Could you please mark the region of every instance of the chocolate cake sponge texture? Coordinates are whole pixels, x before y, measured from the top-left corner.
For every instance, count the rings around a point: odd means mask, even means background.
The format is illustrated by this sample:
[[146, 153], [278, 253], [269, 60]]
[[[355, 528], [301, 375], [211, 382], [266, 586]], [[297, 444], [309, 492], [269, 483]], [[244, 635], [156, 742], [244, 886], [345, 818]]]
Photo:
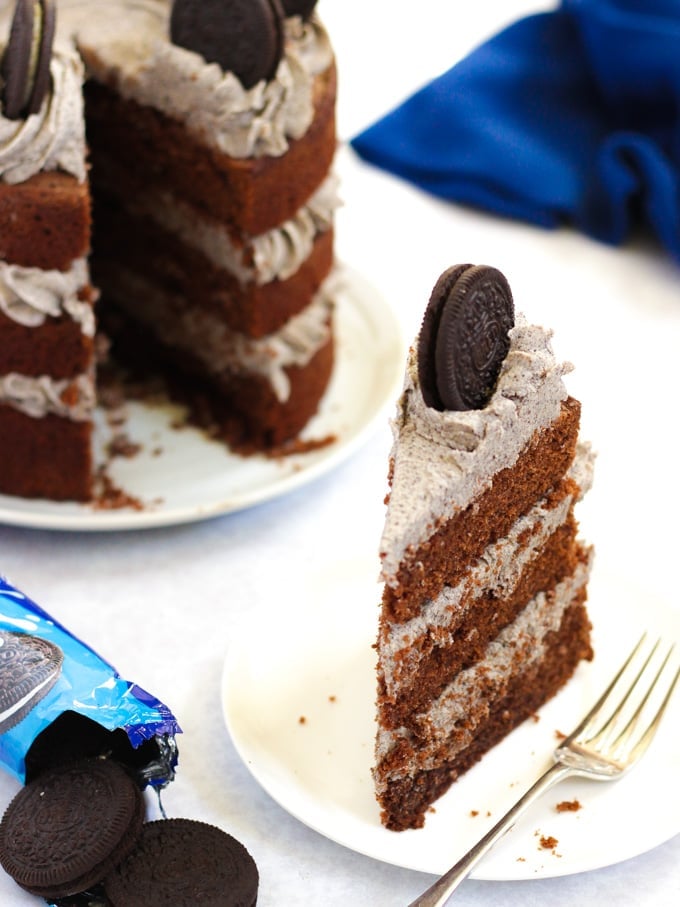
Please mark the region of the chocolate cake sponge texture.
[[563, 379], [571, 366], [555, 361], [548, 331], [516, 316], [508, 280], [494, 267], [463, 265], [447, 270], [436, 283], [418, 340], [410, 351], [404, 388], [393, 424], [394, 441], [390, 457], [390, 486], [381, 551], [383, 594], [377, 646], [378, 660], [377, 738], [374, 777], [383, 823], [392, 830], [422, 827], [427, 809], [462, 773], [559, 690], [582, 659], [591, 659], [590, 624], [584, 605], [592, 552], [578, 537], [574, 506], [591, 485], [593, 456], [589, 446], [579, 440], [580, 404], [567, 393]]
[[[298, 435], [317, 410], [334, 366], [333, 310], [337, 288], [333, 226], [339, 196], [332, 168], [335, 151], [336, 69], [331, 45], [311, 3], [166, 0], [59, 0], [54, 42], [39, 71], [49, 73], [42, 103], [30, 111], [13, 98], [25, 68], [26, 30], [38, 41], [47, 16], [33, 16], [30, 0], [0, 0], [0, 53], [6, 74], [0, 105], [0, 433], [7, 441], [0, 453], [0, 492], [30, 497], [85, 500], [92, 496], [92, 421], [97, 394], [94, 336], [104, 330], [121, 358], [170, 373], [188, 400], [198, 395], [236, 450], [276, 449]], [[42, 7], [54, 13], [54, 0], [43, 0]]]

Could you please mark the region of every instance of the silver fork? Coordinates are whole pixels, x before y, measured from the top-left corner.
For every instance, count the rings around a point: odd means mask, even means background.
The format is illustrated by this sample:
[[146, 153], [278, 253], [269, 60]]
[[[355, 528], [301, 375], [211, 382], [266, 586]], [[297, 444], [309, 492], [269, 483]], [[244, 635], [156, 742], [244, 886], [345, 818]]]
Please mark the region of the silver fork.
[[[505, 815], [481, 839], [477, 844], [423, 894], [410, 903], [408, 907], [443, 907], [453, 892], [488, 851], [514, 824], [536, 798], [567, 777], [579, 776], [603, 781], [617, 779], [637, 763], [650, 744], [680, 676], [680, 668], [671, 666], [672, 645], [667, 651], [659, 667], [657, 654], [660, 640], [656, 641], [648, 653], [644, 654], [646, 637], [645, 633], [634, 648], [594, 706], [575, 729], [553, 751], [553, 763]], [[664, 687], [661, 682], [662, 677], [666, 678]]]

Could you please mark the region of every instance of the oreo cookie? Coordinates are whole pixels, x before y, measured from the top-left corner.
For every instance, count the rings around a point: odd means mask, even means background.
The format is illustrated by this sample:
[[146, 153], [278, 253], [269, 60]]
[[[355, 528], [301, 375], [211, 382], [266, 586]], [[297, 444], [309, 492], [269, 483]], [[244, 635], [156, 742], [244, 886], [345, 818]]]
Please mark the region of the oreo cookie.
[[131, 853], [103, 879], [103, 889], [113, 907], [154, 907], [171, 904], [176, 907], [254, 907], [257, 901], [259, 876], [255, 862], [242, 844], [221, 829], [206, 823], [187, 819], [176, 818], [149, 822], [143, 826], [137, 845]]
[[209, 63], [217, 63], [225, 71], [231, 71], [239, 78], [245, 88], [251, 88], [262, 79], [269, 80], [274, 76], [283, 52], [284, 31], [283, 27], [284, 13], [278, 0], [174, 0], [170, 20], [170, 36], [173, 43], [200, 54]]
[[56, 8], [54, 0], [17, 0], [10, 30], [9, 40], [0, 65], [0, 74], [2, 78], [2, 112], [7, 119], [20, 119], [38, 112], [50, 86], [50, 65], [56, 25]]
[[317, 0], [281, 0], [281, 2], [284, 12], [287, 17], [298, 15], [304, 19], [308, 19], [315, 8], [317, 4]]
[[90, 759], [68, 764], [48, 771], [22, 789], [10, 803], [0, 823], [0, 863], [8, 874], [25, 890], [47, 899], [67, 897], [86, 890], [101, 880], [117, 862], [125, 858], [137, 841], [144, 818], [144, 802], [140, 789], [125, 769], [110, 759]]
[[445, 271], [435, 284], [425, 314], [418, 340], [418, 377], [425, 403], [434, 409], [463, 411], [483, 408], [493, 393], [501, 367], [510, 347], [509, 331], [514, 326], [514, 305], [509, 285], [502, 272], [487, 266], [458, 265]]
[[0, 630], [0, 734], [4, 734], [21, 721], [47, 693], [55, 684], [59, 676], [63, 661], [63, 653], [60, 648], [48, 640], [24, 633], [4, 630]]

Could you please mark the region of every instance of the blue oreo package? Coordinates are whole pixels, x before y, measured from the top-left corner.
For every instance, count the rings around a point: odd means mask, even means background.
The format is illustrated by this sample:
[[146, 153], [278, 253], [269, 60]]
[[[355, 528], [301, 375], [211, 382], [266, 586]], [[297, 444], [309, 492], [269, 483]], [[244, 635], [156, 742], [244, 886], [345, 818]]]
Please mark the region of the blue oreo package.
[[141, 786], [164, 787], [174, 778], [177, 756], [176, 736], [181, 730], [174, 716], [164, 704], [135, 684], [122, 678], [113, 667], [0, 575], [0, 764], [24, 784], [41, 771], [67, 759], [101, 755], [108, 755], [127, 765], [136, 776]]

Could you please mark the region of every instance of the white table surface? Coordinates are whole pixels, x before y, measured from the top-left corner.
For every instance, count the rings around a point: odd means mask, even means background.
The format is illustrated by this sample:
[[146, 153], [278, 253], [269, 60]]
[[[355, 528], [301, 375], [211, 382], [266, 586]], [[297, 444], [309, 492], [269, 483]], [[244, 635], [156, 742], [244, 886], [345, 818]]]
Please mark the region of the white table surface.
[[[166, 812], [216, 823], [244, 842], [259, 864], [261, 905], [405, 905], [428, 885], [432, 877], [364, 857], [319, 835], [288, 814], [259, 787], [237, 755], [221, 717], [220, 680], [226, 649], [243, 619], [256, 608], [280, 608], [295, 597], [295, 573], [378, 552], [390, 432], [381, 422], [364, 446], [335, 471], [286, 496], [228, 516], [177, 527], [115, 533], [67, 533], [0, 526], [0, 571], [133, 679], [168, 703], [183, 726], [178, 777], [163, 796]], [[597, 544], [598, 561], [640, 588], [647, 594], [677, 609], [675, 581], [679, 492], [676, 479], [677, 354], [680, 349], [680, 271], [657, 247], [638, 243], [614, 250], [565, 229], [549, 232], [436, 201], [364, 164], [344, 146], [337, 157], [345, 205], [338, 217], [337, 253], [366, 277], [393, 308], [407, 338], [414, 336], [434, 280], [451, 263], [470, 261], [496, 265], [509, 276], [518, 309], [555, 329], [555, 350], [576, 364], [568, 387], [583, 403], [583, 429], [599, 451], [596, 485], [581, 510], [582, 534]], [[526, 0], [484, 0], [463, 4], [432, 0], [407, 5], [386, 0], [321, 0], [318, 8], [333, 37], [340, 71], [339, 128], [345, 140], [512, 19], [552, 5]], [[463, 907], [596, 904], [676, 905], [680, 891], [680, 835], [649, 852], [605, 868], [558, 878], [509, 882], [467, 880], [455, 899]], [[10, 907], [37, 903], [0, 872], [0, 904]], [[0, 805], [9, 801], [18, 784], [0, 774]], [[667, 787], [678, 788], [680, 765]], [[630, 817], [631, 824], [650, 820], [642, 815]]]

